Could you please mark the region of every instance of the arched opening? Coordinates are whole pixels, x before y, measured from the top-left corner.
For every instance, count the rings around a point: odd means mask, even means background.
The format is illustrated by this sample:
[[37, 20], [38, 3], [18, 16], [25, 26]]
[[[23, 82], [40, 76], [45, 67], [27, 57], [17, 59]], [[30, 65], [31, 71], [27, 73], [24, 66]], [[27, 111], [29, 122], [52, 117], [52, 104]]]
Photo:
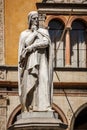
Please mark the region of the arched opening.
[[75, 120], [74, 126], [74, 130], [87, 130], [87, 107], [83, 109], [78, 115]]
[[80, 19], [75, 19], [77, 20], [73, 21], [72, 25], [72, 29], [70, 33], [72, 35], [70, 36], [71, 42], [71, 65], [72, 67], [81, 68], [86, 68], [87, 66], [87, 34], [86, 29], [87, 27], [85, 23], [86, 22], [82, 22], [84, 21]]
[[87, 103], [86, 103], [82, 105], [76, 112], [73, 117], [71, 121], [70, 130], [87, 130]]
[[13, 124], [15, 124], [13, 123], [17, 120], [17, 116], [21, 113], [21, 105], [18, 105], [11, 114], [8, 120], [7, 124], [7, 128], [8, 128]]
[[63, 30], [64, 28], [64, 24], [61, 20], [57, 19], [53, 19], [49, 22], [48, 27], [49, 25], [49, 32], [51, 40], [52, 45], [54, 50], [54, 67], [57, 67], [55, 68], [59, 67], [63, 67], [65, 64], [65, 43], [64, 36], [61, 40]]
[[12, 125], [13, 124], [17, 121], [17, 117], [20, 113], [21, 115], [21, 109], [18, 111], [17, 112], [14, 117], [12, 121]]

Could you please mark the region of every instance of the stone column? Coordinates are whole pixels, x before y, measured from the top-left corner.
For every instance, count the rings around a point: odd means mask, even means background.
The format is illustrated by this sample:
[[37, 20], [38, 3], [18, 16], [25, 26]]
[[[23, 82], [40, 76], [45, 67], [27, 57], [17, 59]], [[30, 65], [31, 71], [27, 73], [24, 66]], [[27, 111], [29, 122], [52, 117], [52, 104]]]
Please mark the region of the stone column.
[[67, 28], [66, 30], [65, 43], [65, 66], [70, 66], [70, 28]]

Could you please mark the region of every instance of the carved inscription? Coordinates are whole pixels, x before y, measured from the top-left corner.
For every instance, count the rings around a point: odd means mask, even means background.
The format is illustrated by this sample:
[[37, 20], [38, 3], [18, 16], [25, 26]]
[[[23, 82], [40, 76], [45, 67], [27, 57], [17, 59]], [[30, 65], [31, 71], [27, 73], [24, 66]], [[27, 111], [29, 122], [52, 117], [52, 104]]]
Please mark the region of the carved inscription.
[[4, 70], [0, 70], [0, 80], [6, 80], [6, 71]]

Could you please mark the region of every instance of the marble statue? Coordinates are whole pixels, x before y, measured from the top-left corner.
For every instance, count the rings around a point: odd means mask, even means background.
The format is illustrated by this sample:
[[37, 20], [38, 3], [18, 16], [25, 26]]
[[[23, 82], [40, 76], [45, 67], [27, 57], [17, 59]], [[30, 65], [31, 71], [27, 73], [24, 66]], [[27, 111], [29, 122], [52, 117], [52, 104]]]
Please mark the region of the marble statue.
[[19, 42], [18, 61], [18, 79], [19, 93], [20, 101], [22, 106], [22, 110], [25, 112], [26, 111], [49, 111], [51, 110], [52, 94], [52, 89], [53, 91], [52, 84], [53, 66], [52, 55], [53, 55], [51, 42], [50, 39], [49, 34], [47, 29], [39, 27], [38, 14], [36, 11], [31, 11], [28, 16], [28, 22], [29, 26], [27, 30], [23, 31], [20, 36]]

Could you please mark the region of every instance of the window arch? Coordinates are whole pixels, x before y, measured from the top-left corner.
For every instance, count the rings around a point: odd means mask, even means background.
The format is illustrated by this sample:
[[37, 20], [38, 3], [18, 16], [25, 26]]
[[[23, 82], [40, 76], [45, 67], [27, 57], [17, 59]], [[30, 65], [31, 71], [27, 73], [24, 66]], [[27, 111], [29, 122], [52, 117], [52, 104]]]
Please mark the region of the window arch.
[[86, 28], [87, 28], [85, 24], [81, 19], [76, 19], [78, 20], [73, 21], [72, 25], [72, 29], [70, 33], [70, 37], [71, 41], [70, 39], [71, 47], [71, 65], [72, 67], [85, 68], [87, 67], [87, 37], [86, 39], [87, 35]]
[[64, 37], [62, 41], [61, 42], [61, 38], [64, 27], [64, 25], [61, 20], [57, 19], [53, 19], [49, 22], [48, 27], [49, 25], [49, 32], [53, 46], [54, 52], [54, 67], [63, 67], [65, 64], [65, 46]]

